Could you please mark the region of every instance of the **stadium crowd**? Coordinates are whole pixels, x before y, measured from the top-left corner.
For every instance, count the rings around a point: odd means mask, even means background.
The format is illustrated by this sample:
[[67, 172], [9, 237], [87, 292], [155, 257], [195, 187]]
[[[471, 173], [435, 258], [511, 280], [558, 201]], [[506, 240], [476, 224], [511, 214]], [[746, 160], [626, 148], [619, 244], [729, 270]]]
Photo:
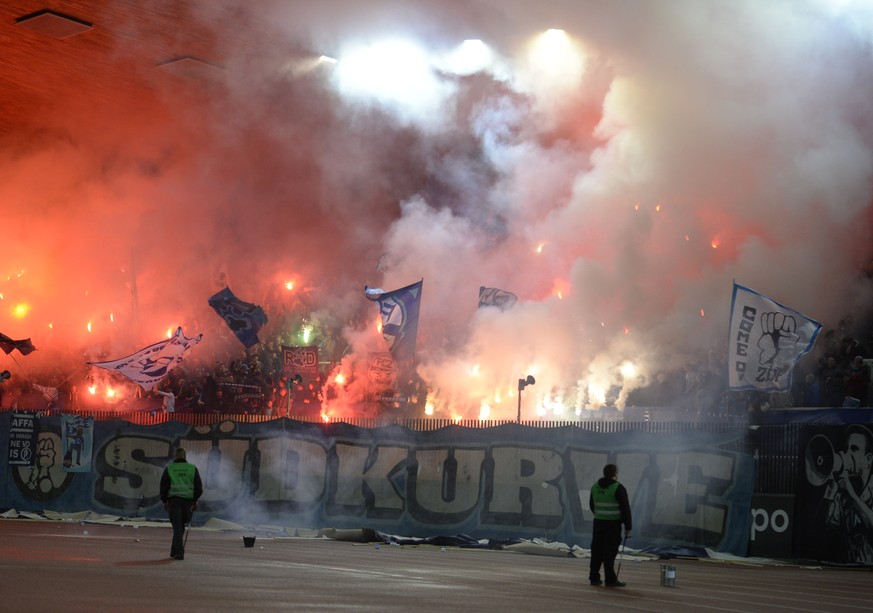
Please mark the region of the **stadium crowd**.
[[[726, 351], [710, 350], [706, 358], [679, 371], [659, 373], [649, 384], [632, 391], [625, 400], [625, 407], [670, 407], [685, 419], [743, 419], [770, 408], [869, 406], [872, 335], [853, 329], [850, 320], [843, 320], [838, 327], [823, 332], [811, 353], [803, 358], [793, 372], [791, 389], [784, 392], [727, 391], [725, 384], [728, 366]], [[196, 358], [183, 362], [168, 375], [155, 390], [148, 392], [131, 383], [118, 382], [125, 406], [137, 410], [207, 413], [230, 415], [256, 414], [275, 417], [316, 416], [321, 412], [323, 402], [335, 396], [337, 383], [330, 378], [337, 362], [321, 362], [318, 373], [304, 377], [283, 368], [282, 338], [278, 337], [219, 360], [212, 366]], [[42, 386], [22, 376], [14, 376], [0, 383], [0, 408], [61, 413], [88, 410], [112, 409], [112, 401], [91, 392], [95, 377], [101, 376], [90, 368], [53, 388]], [[376, 413], [390, 412], [403, 417], [422, 417], [428, 390], [422, 380], [416, 378], [405, 383], [396, 396], [409, 399], [407, 404], [384, 406]], [[607, 397], [607, 410], [611, 409], [618, 396]]]

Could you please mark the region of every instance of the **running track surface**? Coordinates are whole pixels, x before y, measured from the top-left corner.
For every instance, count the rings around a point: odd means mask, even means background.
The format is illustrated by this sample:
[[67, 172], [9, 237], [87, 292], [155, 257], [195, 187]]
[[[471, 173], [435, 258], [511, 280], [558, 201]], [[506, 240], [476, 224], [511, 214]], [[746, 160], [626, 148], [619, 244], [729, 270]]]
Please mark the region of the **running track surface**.
[[[873, 571], [790, 565], [749, 565], [697, 560], [623, 561], [619, 574], [626, 588], [591, 587], [587, 581], [587, 558], [543, 556], [492, 550], [363, 544], [319, 538], [273, 538], [258, 536], [253, 548], [244, 547], [241, 533], [191, 529], [184, 561], [169, 559], [170, 528], [23, 520], [0, 520], [0, 611], [54, 612], [253, 611], [342, 611], [417, 612], [428, 611], [525, 612], [550, 613], [566, 611], [621, 612], [816, 612], [827, 613], [873, 611]], [[660, 586], [660, 566], [664, 561], [676, 566], [676, 587]]]

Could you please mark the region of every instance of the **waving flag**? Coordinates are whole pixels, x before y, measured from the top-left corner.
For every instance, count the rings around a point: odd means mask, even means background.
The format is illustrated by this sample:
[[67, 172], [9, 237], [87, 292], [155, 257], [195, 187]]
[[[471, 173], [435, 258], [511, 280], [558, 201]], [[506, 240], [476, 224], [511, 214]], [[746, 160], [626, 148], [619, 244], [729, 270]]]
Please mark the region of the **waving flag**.
[[89, 362], [88, 364], [120, 374], [147, 390], [153, 389], [177, 365], [185, 358], [192, 348], [202, 340], [202, 334], [192, 338], [185, 337], [180, 326], [174, 335], [169, 339], [151, 345], [129, 356], [117, 360], [100, 362]]
[[58, 401], [59, 397], [59, 391], [57, 387], [44, 386], [34, 383], [33, 382], [32, 386], [35, 390], [41, 393], [46, 400], [50, 402], [54, 402]]
[[490, 306], [497, 307], [502, 311], [506, 311], [517, 303], [518, 297], [513, 293], [495, 288], [490, 288], [482, 286], [479, 290], [479, 301], [478, 308], [488, 307]]
[[729, 390], [787, 391], [790, 387], [792, 370], [802, 356], [812, 349], [822, 324], [755, 291], [734, 282], [730, 324], [729, 349]]
[[258, 332], [267, 322], [267, 317], [262, 307], [238, 299], [229, 288], [226, 287], [209, 298], [208, 303], [225, 322], [247, 349], [259, 343]]
[[18, 350], [23, 355], [27, 355], [36, 350], [30, 339], [15, 340], [1, 333], [0, 334], [0, 348], [8, 355], [14, 350]]
[[365, 287], [365, 296], [369, 299], [378, 303], [382, 324], [382, 334], [388, 344], [391, 355], [399, 363], [404, 363], [412, 360], [414, 356], [417, 337], [418, 320], [423, 281], [389, 292], [374, 288]]

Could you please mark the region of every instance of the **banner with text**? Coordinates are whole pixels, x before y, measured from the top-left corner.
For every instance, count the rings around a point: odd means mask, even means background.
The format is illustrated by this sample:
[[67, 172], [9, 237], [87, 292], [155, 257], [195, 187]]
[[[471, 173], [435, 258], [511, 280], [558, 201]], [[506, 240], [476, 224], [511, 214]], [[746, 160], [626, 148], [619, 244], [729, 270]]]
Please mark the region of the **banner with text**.
[[8, 458], [8, 464], [18, 466], [33, 466], [36, 446], [36, 438], [38, 427], [38, 421], [35, 413], [29, 412], [9, 412]]
[[800, 359], [812, 349], [822, 324], [759, 293], [734, 282], [731, 309], [729, 337], [729, 389], [737, 391], [746, 390], [756, 390], [764, 392], [787, 391], [791, 386], [793, 369]]
[[282, 354], [282, 372], [290, 378], [298, 374], [308, 381], [316, 377], [319, 373], [319, 354], [317, 346], [281, 346]]
[[[88, 473], [72, 473], [64, 468], [62, 423], [55, 416], [41, 420], [35, 467], [11, 466], [4, 456], [1, 468], [9, 483], [0, 497], [0, 507], [36, 512], [92, 510], [97, 513], [166, 518], [159, 497], [159, 477], [178, 445], [186, 448], [189, 460], [199, 467], [205, 484], [197, 515], [204, 521], [211, 516], [246, 525], [275, 523], [302, 528], [368, 528], [411, 538], [453, 533], [480, 539], [547, 538], [588, 549], [593, 518], [588, 508], [589, 492], [606, 463], [618, 463], [632, 502], [635, 547], [695, 546], [744, 555], [749, 543], [754, 462], [750, 455], [724, 450], [743, 434], [719, 434], [700, 431], [671, 435], [639, 432], [593, 433], [577, 427], [535, 428], [512, 423], [490, 428], [474, 429], [452, 426], [430, 431], [411, 430], [401, 426], [364, 429], [342, 423], [304, 423], [286, 419], [257, 423], [222, 422], [210, 427], [191, 427], [176, 421], [149, 427], [98, 421], [93, 428], [93, 462]], [[7, 437], [10, 423], [4, 421], [0, 436]]]

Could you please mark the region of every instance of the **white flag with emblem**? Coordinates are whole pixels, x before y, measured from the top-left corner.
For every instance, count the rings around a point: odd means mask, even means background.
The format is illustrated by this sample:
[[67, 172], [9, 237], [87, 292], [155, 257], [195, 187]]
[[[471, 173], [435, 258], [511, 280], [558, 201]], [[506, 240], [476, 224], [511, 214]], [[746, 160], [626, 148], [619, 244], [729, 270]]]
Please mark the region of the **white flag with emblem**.
[[729, 390], [787, 391], [790, 387], [792, 370], [802, 356], [812, 349], [822, 324], [759, 293], [734, 282], [731, 311], [729, 341]]
[[149, 346], [129, 356], [116, 360], [101, 362], [88, 362], [91, 365], [118, 373], [141, 386], [144, 390], [151, 390], [177, 365], [182, 361], [192, 348], [202, 340], [202, 334], [192, 338], [185, 337], [180, 326], [172, 337]]

